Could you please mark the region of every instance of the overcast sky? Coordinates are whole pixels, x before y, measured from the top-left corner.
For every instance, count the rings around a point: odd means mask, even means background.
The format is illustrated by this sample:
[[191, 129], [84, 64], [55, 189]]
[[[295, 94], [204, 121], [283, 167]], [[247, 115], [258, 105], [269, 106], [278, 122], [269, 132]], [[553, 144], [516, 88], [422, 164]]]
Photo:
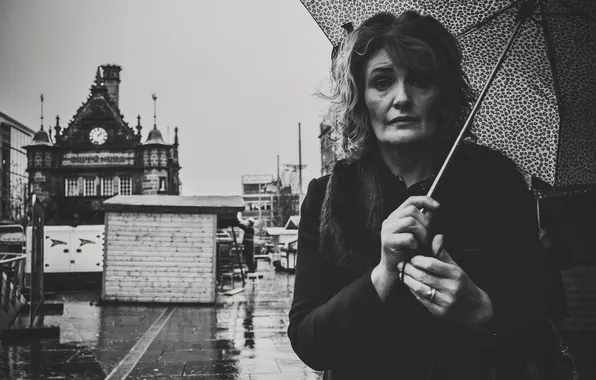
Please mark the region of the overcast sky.
[[242, 174], [276, 174], [278, 154], [282, 163], [298, 164], [298, 123], [302, 123], [302, 161], [309, 166], [303, 171], [303, 189], [310, 179], [320, 175], [319, 124], [328, 103], [314, 95], [317, 89], [326, 89], [330, 60], [331, 45], [299, 0], [158, 0], [113, 0], [91, 1], [69, 0], [0, 0], [0, 110], [36, 131], [40, 125], [40, 93], [44, 94], [45, 125], [55, 125], [55, 116], [59, 115], [64, 128], [88, 95], [98, 66], [107, 63], [121, 65], [120, 108], [129, 126], [135, 126], [137, 113], [141, 115], [144, 137], [153, 125], [153, 93], [157, 94], [157, 123], [166, 139], [168, 125], [172, 142], [174, 126], [179, 126], [181, 171], [183, 195], [240, 194]]

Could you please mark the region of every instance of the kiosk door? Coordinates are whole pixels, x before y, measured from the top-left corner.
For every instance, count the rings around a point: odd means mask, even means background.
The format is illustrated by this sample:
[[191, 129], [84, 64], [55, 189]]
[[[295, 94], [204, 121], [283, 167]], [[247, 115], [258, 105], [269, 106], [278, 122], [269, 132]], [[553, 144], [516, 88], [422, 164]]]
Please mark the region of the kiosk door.
[[74, 272], [103, 272], [103, 263], [104, 241], [105, 229], [104, 225], [80, 225], [72, 230], [70, 237], [70, 247], [73, 252], [72, 257], [74, 261]]
[[[44, 253], [44, 273], [69, 272], [72, 270], [74, 263], [72, 263], [71, 256], [70, 238], [72, 227], [70, 226], [45, 226], [44, 229], [45, 238]], [[28, 230], [28, 239], [30, 235]]]

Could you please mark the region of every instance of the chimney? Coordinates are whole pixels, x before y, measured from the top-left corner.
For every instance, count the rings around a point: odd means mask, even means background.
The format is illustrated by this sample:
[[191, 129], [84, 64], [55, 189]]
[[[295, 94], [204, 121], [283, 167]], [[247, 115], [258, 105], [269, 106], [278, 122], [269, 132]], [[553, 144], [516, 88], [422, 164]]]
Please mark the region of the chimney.
[[115, 105], [119, 108], [119, 91], [120, 75], [121, 67], [117, 65], [102, 65], [103, 73], [103, 80], [109, 96]]

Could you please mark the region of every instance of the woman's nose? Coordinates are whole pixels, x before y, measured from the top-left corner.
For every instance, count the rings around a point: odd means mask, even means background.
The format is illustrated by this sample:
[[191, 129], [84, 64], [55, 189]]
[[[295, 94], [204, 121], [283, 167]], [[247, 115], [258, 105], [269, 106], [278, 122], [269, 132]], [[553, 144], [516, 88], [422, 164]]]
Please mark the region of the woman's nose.
[[402, 110], [411, 107], [412, 103], [410, 95], [407, 86], [403, 81], [399, 81], [394, 88], [394, 97], [393, 104], [394, 108]]

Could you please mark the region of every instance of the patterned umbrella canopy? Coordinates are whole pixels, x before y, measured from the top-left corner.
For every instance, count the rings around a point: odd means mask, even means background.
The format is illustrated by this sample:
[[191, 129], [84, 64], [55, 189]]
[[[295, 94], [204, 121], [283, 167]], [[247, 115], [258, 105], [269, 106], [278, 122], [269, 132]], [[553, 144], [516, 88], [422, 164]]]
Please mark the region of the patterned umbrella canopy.
[[398, 14], [406, 10], [413, 10], [433, 16], [445, 25], [459, 40], [464, 56], [464, 66], [473, 87], [480, 91], [490, 78], [496, 63], [506, 48], [517, 26], [517, 17], [522, 8], [530, 10], [529, 16], [520, 24], [519, 31], [492, 83], [487, 88], [486, 95], [474, 118], [472, 129], [479, 143], [500, 151], [514, 160], [521, 169], [556, 189], [568, 189], [596, 185], [596, 0], [499, 0], [471, 2], [463, 0], [300, 0], [335, 47], [340, 43], [349, 29], [346, 24], [356, 27], [367, 18], [380, 11], [388, 11]]

